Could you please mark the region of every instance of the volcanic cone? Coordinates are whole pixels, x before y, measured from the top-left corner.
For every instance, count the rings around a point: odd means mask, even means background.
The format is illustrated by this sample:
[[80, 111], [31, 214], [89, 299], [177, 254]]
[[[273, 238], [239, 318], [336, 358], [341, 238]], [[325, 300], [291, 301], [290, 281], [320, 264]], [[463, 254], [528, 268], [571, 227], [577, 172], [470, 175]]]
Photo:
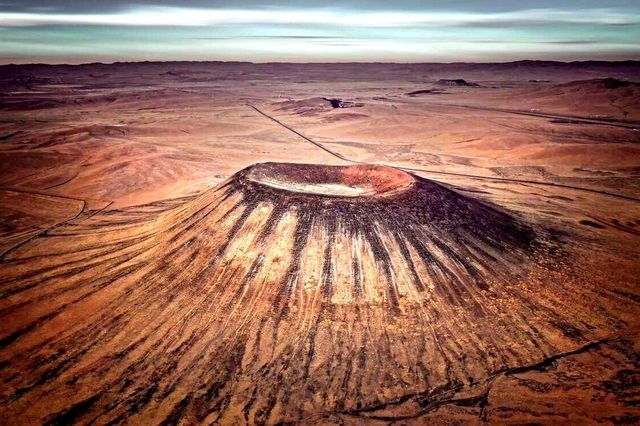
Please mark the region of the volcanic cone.
[[[486, 383], [499, 372], [535, 363], [594, 338], [591, 331], [611, 329], [624, 314], [594, 303], [592, 310], [566, 301], [575, 296], [568, 276], [547, 262], [554, 247], [542, 230], [497, 207], [462, 194], [440, 184], [392, 168], [372, 165], [336, 166], [266, 163], [244, 168], [215, 189], [178, 206], [150, 205], [127, 211], [111, 211], [91, 221], [61, 229], [25, 252], [15, 251], [2, 268], [2, 312], [14, 320], [2, 323], [2, 400], [9, 416], [38, 422], [243, 423], [326, 420], [327, 416], [412, 416], [454, 391]], [[584, 283], [581, 296], [586, 301], [600, 297], [598, 291]]]

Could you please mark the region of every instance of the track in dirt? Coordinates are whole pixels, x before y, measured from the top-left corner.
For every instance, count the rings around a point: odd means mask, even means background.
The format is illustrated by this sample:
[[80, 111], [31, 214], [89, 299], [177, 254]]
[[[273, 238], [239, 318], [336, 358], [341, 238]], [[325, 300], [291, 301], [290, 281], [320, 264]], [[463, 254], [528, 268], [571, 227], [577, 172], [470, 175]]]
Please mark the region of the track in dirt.
[[114, 203], [110, 201], [104, 206], [91, 212], [88, 208], [87, 200], [75, 197], [55, 194], [50, 194], [45, 192], [9, 187], [0, 187], [0, 191], [11, 192], [19, 194], [35, 195], [49, 198], [69, 200], [82, 203], [76, 214], [66, 219], [56, 223], [44, 229], [40, 230], [23, 240], [18, 242], [0, 253], [0, 263], [4, 261], [7, 256], [21, 247], [38, 238], [45, 236], [50, 232], [58, 228], [77, 220], [84, 214], [86, 214], [83, 220], [89, 219], [94, 216], [104, 211]]
[[476, 105], [454, 104], [446, 103], [430, 103], [430, 105], [434, 105], [448, 107], [455, 107], [469, 109], [504, 113], [529, 116], [552, 119], [562, 120], [566, 120], [576, 124], [586, 124], [608, 126], [636, 130], [640, 130], [640, 122], [630, 121], [624, 121], [613, 119], [604, 119], [588, 118], [576, 116], [524, 110], [482, 106]]

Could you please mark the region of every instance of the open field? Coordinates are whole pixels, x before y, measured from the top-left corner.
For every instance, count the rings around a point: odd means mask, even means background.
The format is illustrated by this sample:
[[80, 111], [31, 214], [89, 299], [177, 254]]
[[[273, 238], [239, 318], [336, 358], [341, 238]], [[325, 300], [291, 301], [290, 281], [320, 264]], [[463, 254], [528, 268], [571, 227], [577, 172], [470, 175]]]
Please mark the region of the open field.
[[9, 423], [220, 423], [224, 424], [302, 422], [306, 424], [469, 423], [637, 423], [640, 419], [640, 85], [640, 63], [570, 63], [524, 62], [506, 64], [317, 64], [147, 63], [0, 67], [0, 408], [0, 417]]

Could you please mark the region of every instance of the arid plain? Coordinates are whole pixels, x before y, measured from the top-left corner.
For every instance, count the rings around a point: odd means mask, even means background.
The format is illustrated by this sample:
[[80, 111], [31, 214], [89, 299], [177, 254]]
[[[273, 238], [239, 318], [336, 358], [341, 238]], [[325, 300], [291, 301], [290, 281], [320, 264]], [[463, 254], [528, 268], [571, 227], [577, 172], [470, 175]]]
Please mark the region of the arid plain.
[[361, 424], [477, 424], [632, 424], [640, 421], [640, 83], [640, 63], [564, 63], [523, 61], [503, 64], [337, 64], [148, 63], [0, 67], [0, 422], [8, 424], [201, 424]]

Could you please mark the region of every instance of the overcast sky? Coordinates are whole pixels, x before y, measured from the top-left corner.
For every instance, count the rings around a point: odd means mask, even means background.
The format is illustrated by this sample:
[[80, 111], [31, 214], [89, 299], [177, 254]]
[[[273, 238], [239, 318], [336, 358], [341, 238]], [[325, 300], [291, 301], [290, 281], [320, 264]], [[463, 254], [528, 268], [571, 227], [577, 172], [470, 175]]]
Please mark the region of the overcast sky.
[[517, 0], [479, 1], [469, 0], [440, 2], [408, 0], [286, 1], [233, 0], [217, 1], [193, 0], [182, 1], [150, 0], [68, 0], [64, 1], [0, 0], [0, 63], [48, 62], [53, 63], [109, 62], [135, 60], [240, 60], [261, 62], [268, 61], [366, 61], [408, 62], [503, 61], [526, 59], [573, 60], [601, 59], [606, 60], [640, 59], [640, 0], [521, 1]]

